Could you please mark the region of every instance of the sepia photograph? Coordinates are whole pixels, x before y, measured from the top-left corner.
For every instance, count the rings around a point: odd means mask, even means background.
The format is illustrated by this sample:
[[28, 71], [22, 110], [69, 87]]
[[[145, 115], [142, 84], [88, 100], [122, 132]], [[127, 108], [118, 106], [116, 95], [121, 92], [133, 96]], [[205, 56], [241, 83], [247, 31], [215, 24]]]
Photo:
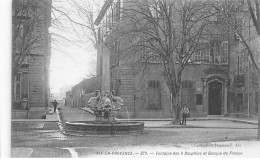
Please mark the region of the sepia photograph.
[[[2, 148], [0, 152], [10, 154], [9, 158], [156, 158], [260, 158], [260, 4], [260, 0], [14, 0], [10, 1], [10, 12], [8, 16], [10, 20], [10, 52], [5, 56], [9, 56], [11, 65], [10, 69], [10, 109], [5, 109], [10, 115], [10, 146], [7, 152]], [[2, 122], [0, 135], [6, 135], [4, 126]], [[2, 139], [0, 144], [5, 144]]]

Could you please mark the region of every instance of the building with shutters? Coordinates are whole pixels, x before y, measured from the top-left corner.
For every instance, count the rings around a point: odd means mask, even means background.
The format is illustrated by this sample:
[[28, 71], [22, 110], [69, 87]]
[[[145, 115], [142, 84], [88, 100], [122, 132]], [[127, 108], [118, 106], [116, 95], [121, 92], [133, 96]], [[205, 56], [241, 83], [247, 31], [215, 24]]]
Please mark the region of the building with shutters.
[[23, 118], [44, 119], [46, 116], [47, 109], [49, 105], [49, 75], [50, 57], [51, 53], [50, 48], [50, 35], [48, 30], [51, 23], [51, 0], [40, 1], [28, 0], [17, 0], [13, 1], [12, 16], [12, 81], [12, 119]]
[[[199, 45], [204, 48], [191, 55], [190, 61], [195, 61], [186, 66], [182, 74], [181, 89], [181, 102], [182, 106], [187, 106], [190, 110], [192, 117], [198, 117], [211, 115], [220, 116], [251, 117], [255, 117], [259, 109], [259, 104], [260, 100], [259, 93], [259, 82], [257, 76], [254, 72], [246, 53], [246, 51], [238, 37], [232, 33], [228, 33], [228, 36], [213, 36], [206, 39], [208, 40], [200, 40]], [[112, 28], [119, 25], [124, 26], [122, 14], [125, 7], [129, 7], [127, 2], [132, 0], [107, 0], [104, 5], [95, 22], [100, 27], [98, 32], [99, 36], [97, 56], [97, 75], [101, 75], [103, 70], [102, 65], [104, 55], [109, 55], [110, 59], [110, 90], [114, 90], [116, 95], [121, 97], [124, 101], [124, 110], [128, 112], [128, 117], [135, 118], [171, 118], [170, 111], [171, 107], [169, 90], [162, 76], [162, 65], [160, 60], [154, 59], [145, 62], [146, 66], [144, 71], [137, 65], [124, 57], [122, 50], [125, 44], [133, 44], [130, 42], [115, 42], [109, 45], [110, 40], [116, 32]], [[243, 23], [248, 25], [243, 27], [245, 37], [251, 41], [251, 45], [254, 52], [256, 61], [259, 62], [259, 48], [256, 41], [254, 27], [250, 25], [249, 17], [243, 17]], [[208, 29], [217, 30], [213, 22]], [[145, 47], [140, 51], [140, 55], [147, 53]], [[225, 28], [221, 27], [219, 33]], [[123, 113], [121, 117], [126, 117]]]

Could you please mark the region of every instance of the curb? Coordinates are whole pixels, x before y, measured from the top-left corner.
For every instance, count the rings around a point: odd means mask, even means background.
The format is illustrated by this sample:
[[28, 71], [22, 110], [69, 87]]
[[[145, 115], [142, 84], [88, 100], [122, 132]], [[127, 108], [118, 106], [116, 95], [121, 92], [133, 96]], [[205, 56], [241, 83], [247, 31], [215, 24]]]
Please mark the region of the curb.
[[250, 121], [245, 120], [241, 120], [231, 119], [227, 118], [227, 120], [235, 122], [239, 122], [243, 123], [252, 124], [258, 125], [258, 122]]
[[48, 120], [34, 119], [14, 119], [16, 120], [11, 120], [11, 122], [58, 122], [58, 120]]
[[[56, 115], [56, 113], [54, 117], [53, 114], [51, 115], [47, 115], [46, 119], [11, 119], [11, 122], [58, 122], [58, 120]], [[49, 118], [48, 120], [48, 117], [52, 117], [54, 118]]]
[[143, 126], [146, 128], [177, 128], [175, 129], [180, 128], [196, 128], [211, 129], [258, 129], [257, 127], [255, 128], [248, 128], [232, 127], [212, 127], [198, 126], [194, 126], [190, 125], [182, 126], [171, 125], [167, 126]]
[[[214, 117], [212, 118], [187, 118], [187, 121], [199, 121], [216, 120], [226, 120], [236, 122], [238, 122], [250, 124], [258, 125], [258, 122], [246, 120], [241, 120], [235, 119], [224, 117], [220, 117], [218, 118]], [[125, 119], [119, 119], [117, 120], [124, 121], [171, 121], [171, 118], [161, 119], [151, 119], [141, 118], [139, 119], [129, 119], [131, 120]], [[91, 110], [87, 108], [78, 108], [80, 109], [88, 112], [92, 114], [93, 114], [95, 113]], [[197, 128], [210, 128], [208, 127], [194, 127]], [[211, 127], [214, 128], [221, 128], [219, 127]], [[158, 128], [157, 126], [156, 128]], [[164, 126], [163, 128], [165, 128]]]

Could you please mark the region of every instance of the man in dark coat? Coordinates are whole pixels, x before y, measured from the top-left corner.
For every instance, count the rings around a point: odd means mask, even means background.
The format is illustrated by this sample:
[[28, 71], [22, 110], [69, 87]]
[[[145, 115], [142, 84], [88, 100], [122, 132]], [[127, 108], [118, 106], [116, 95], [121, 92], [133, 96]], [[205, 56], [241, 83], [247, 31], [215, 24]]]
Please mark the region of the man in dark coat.
[[182, 125], [186, 125], [186, 119], [189, 113], [189, 109], [187, 107], [183, 107], [181, 111], [182, 115], [182, 122], [181, 123]]
[[57, 109], [58, 104], [56, 100], [55, 99], [52, 103], [54, 108], [54, 114], [56, 111], [56, 107]]

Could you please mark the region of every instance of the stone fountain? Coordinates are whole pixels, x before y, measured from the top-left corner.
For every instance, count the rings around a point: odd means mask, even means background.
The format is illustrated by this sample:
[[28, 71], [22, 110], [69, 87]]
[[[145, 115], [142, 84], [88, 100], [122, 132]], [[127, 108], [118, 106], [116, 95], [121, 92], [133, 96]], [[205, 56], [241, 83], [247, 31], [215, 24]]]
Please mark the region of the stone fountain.
[[[95, 119], [94, 121], [74, 121], [65, 123], [65, 133], [70, 134], [92, 135], [103, 134], [119, 134], [135, 132], [142, 132], [144, 128], [144, 122], [122, 121], [115, 119], [115, 114], [122, 109], [123, 104], [123, 100], [119, 97], [114, 95], [114, 91], [109, 92], [110, 88], [110, 83], [109, 60], [109, 53], [103, 53], [103, 59], [102, 68], [104, 69], [102, 72], [102, 81], [101, 90], [104, 91], [102, 95], [98, 89], [96, 92], [96, 96], [89, 99], [88, 104], [89, 108], [94, 111]], [[108, 48], [107, 47], [107, 52], [110, 52]]]

